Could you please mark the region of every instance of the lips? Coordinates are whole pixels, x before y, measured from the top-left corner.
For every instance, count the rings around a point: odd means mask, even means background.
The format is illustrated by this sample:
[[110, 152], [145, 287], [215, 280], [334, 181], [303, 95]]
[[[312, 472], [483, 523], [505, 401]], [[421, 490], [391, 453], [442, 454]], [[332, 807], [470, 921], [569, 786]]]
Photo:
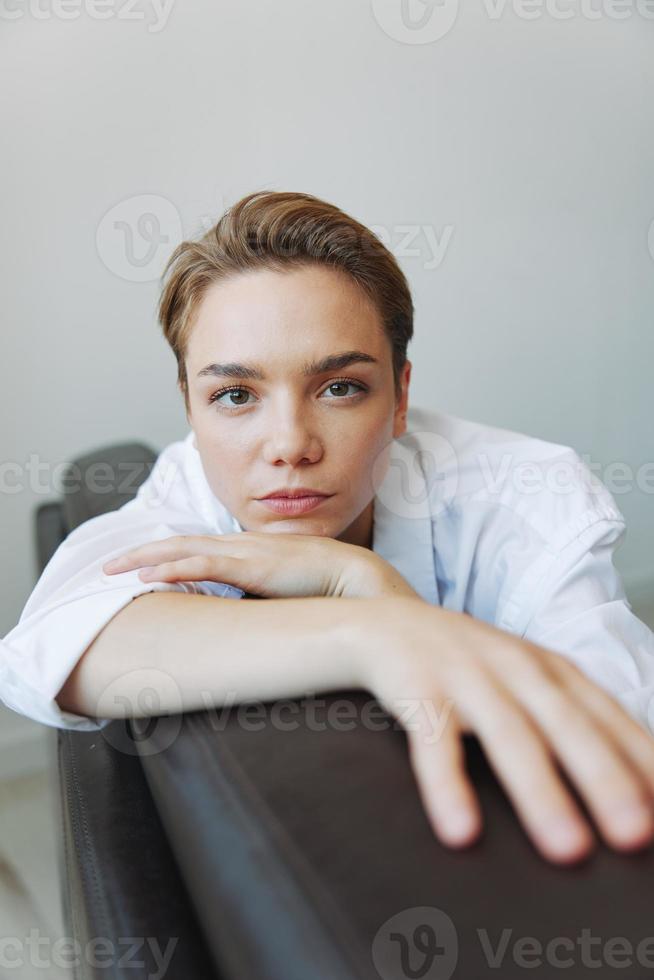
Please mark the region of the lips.
[[274, 499], [278, 498], [287, 499], [292, 499], [306, 497], [329, 496], [329, 495], [317, 490], [309, 488], [298, 488], [294, 489], [282, 490], [275, 491], [265, 497], [259, 499]]
[[330, 499], [330, 495], [317, 494], [291, 497], [287, 496], [274, 496], [261, 499], [259, 502], [268, 509], [279, 514], [292, 515], [305, 513], [324, 503]]

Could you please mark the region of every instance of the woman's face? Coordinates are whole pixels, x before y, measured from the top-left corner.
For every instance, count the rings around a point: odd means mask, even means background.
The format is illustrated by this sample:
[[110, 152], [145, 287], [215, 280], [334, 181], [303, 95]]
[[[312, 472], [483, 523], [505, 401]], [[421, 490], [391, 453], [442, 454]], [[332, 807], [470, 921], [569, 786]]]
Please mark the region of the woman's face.
[[[210, 286], [199, 308], [186, 351], [186, 366], [189, 389], [189, 419], [208, 482], [213, 492], [246, 531], [283, 532], [327, 536], [369, 548], [372, 544], [373, 497], [388, 467], [390, 443], [404, 432], [411, 364], [407, 361], [402, 377], [402, 397], [396, 404], [390, 343], [383, 332], [380, 315], [357, 284], [340, 271], [316, 264], [283, 272], [259, 269]], [[303, 514], [279, 514], [267, 508], [259, 499], [278, 489], [306, 487], [331, 495]], [[371, 359], [317, 370], [315, 365], [326, 358], [356, 350]], [[234, 370], [238, 364], [253, 374]], [[308, 364], [314, 365], [310, 374], [304, 372]]]

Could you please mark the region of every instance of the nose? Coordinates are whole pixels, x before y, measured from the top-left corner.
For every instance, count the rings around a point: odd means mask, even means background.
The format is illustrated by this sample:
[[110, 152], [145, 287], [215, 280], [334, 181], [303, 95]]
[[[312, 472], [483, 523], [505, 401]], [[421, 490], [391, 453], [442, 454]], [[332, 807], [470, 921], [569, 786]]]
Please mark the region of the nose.
[[311, 417], [303, 405], [292, 405], [272, 413], [265, 442], [264, 457], [266, 462], [272, 465], [286, 464], [290, 466], [296, 466], [306, 462], [316, 462], [322, 454], [322, 442], [316, 430]]

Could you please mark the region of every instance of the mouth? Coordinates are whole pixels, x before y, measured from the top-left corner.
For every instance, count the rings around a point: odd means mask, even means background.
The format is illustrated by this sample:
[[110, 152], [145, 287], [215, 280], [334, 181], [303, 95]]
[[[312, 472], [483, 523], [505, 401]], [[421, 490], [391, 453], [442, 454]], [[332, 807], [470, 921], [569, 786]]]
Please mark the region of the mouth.
[[286, 514], [290, 515], [304, 513], [322, 504], [329, 499], [333, 495], [317, 494], [292, 495], [291, 496], [281, 495], [275, 495], [260, 499], [259, 502], [264, 506], [277, 513]]
[[330, 495], [316, 489], [305, 487], [297, 487], [295, 488], [281, 488], [272, 492], [264, 497], [259, 499], [271, 499], [276, 498], [293, 499], [301, 497], [330, 496]]

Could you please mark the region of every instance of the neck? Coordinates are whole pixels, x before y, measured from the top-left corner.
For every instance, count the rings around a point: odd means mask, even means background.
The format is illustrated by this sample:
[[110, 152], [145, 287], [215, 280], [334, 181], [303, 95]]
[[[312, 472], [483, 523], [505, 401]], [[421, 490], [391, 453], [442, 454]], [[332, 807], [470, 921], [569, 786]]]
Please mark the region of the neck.
[[373, 531], [374, 497], [364, 509], [346, 529], [338, 536], [338, 540], [342, 541], [346, 543], [353, 544], [372, 550], [373, 540]]

